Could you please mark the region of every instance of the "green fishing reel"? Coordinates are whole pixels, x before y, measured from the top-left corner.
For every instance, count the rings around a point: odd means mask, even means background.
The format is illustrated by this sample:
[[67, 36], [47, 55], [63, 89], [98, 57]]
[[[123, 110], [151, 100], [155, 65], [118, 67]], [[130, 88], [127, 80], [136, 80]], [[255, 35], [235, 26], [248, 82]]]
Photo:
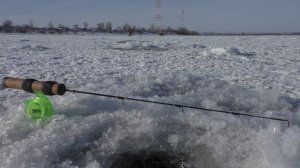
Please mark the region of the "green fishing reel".
[[30, 118], [34, 120], [43, 120], [48, 118], [54, 115], [54, 110], [52, 104], [46, 95], [45, 95], [41, 92], [37, 92], [35, 93], [36, 97], [29, 99], [25, 101], [25, 109], [26, 115]]
[[25, 109], [26, 115], [30, 118], [34, 120], [43, 120], [48, 118], [54, 115], [54, 110], [52, 104], [46, 95], [52, 96], [55, 95], [63, 95], [66, 91], [66, 86], [63, 84], [58, 83], [53, 81], [40, 81], [33, 79], [24, 79], [8, 77], [5, 77], [2, 81], [2, 87], [7, 88], [23, 90], [30, 93], [35, 93], [36, 97], [29, 99], [25, 101]]

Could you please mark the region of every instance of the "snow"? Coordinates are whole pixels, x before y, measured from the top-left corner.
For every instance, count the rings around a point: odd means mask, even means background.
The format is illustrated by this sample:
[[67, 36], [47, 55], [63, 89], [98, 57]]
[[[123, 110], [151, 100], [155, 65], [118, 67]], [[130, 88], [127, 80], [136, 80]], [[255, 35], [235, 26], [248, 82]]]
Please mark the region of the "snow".
[[6, 168], [25, 167], [66, 167], [107, 168], [118, 164], [118, 158], [131, 154], [136, 157], [148, 151], [161, 152], [170, 155], [185, 158], [184, 167], [229, 168], [233, 167], [250, 168], [300, 168], [300, 74], [300, 36], [233, 36], [229, 37], [143, 36], [130, 37], [119, 35], [78, 36], [74, 35], [12, 35], [0, 34], [0, 78], [7, 76], [57, 81], [65, 84], [70, 89], [133, 97], [166, 102], [247, 113], [255, 115], [284, 118], [291, 120], [291, 126], [287, 128], [287, 123], [268, 120], [234, 116], [203, 111], [172, 107], [128, 101], [123, 102], [119, 100], [71, 93], [67, 93], [63, 96], [54, 96], [50, 98], [54, 104], [56, 115], [47, 121], [39, 122], [32, 121], [25, 116], [23, 102], [34, 95], [20, 91], [0, 88], [0, 167]]

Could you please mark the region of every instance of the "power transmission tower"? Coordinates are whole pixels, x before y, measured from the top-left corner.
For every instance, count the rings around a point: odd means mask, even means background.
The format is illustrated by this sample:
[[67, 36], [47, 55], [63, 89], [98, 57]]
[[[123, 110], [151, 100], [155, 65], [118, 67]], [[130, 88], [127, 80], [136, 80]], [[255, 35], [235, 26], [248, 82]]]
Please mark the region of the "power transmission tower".
[[155, 10], [156, 8], [155, 14], [155, 18], [157, 31], [161, 34], [162, 34], [163, 28], [162, 22], [161, 9], [161, 0], [155, 0]]
[[181, 17], [181, 27], [185, 27], [185, 12], [186, 11], [182, 10]]

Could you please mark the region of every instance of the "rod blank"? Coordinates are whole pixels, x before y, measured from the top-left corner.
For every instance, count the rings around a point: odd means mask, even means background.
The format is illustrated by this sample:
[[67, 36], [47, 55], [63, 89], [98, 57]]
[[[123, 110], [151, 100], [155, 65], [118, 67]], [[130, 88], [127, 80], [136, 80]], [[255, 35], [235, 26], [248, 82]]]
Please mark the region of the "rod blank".
[[250, 114], [241, 113], [228, 111], [211, 109], [199, 107], [185, 105], [170, 103], [154, 101], [141, 99], [133, 98], [118, 96], [104, 94], [88, 92], [75, 90], [69, 90], [67, 89], [66, 91], [74, 93], [84, 94], [98, 96], [102, 97], [106, 97], [118, 99], [123, 100], [128, 100], [140, 102], [156, 104], [164, 105], [168, 106], [172, 106], [180, 108], [185, 108], [192, 109], [201, 110], [218, 113], [222, 113], [234, 115], [239, 116], [245, 116], [255, 118], [265, 119], [283, 122], [286, 122], [289, 128], [290, 124], [289, 120], [279, 118], [271, 117], [260, 116], [256, 115]]

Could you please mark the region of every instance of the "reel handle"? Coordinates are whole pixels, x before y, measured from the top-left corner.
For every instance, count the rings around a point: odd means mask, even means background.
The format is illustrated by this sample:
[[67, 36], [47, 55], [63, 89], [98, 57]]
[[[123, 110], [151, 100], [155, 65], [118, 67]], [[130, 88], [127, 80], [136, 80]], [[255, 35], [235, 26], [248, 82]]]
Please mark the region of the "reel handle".
[[41, 92], [46, 95], [64, 95], [64, 94], [66, 91], [66, 86], [63, 84], [58, 83], [53, 81], [38, 81], [34, 79], [23, 79], [10, 77], [6, 77], [2, 80], [2, 84], [4, 88], [10, 88], [14, 89], [23, 90], [27, 92], [32, 93], [37, 91]]

